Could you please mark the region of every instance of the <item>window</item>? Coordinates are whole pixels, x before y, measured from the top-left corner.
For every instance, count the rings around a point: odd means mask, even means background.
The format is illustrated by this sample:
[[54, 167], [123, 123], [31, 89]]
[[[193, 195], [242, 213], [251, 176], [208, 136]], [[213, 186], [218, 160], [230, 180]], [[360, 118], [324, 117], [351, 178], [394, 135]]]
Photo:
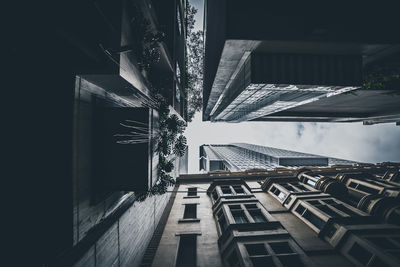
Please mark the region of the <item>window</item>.
[[175, 89], [176, 93], [175, 96], [177, 101], [180, 102], [180, 91], [178, 83], [175, 83]]
[[366, 239], [375, 246], [379, 248], [380, 250], [384, 250], [386, 253], [390, 254], [399, 259], [400, 259], [400, 236], [392, 236], [388, 237], [382, 236], [377, 236], [375, 237], [367, 237]]
[[230, 187], [228, 186], [221, 186], [222, 193], [225, 195], [232, 195], [232, 192]]
[[301, 216], [304, 218], [316, 227], [316, 228], [321, 229], [322, 229], [326, 222], [317, 216], [312, 212], [303, 206], [301, 205], [299, 205], [296, 209], [295, 211]]
[[216, 190], [215, 189], [212, 193], [212, 197], [214, 201], [217, 201], [218, 199], [218, 195]]
[[243, 190], [242, 186], [238, 185], [237, 186], [233, 186], [233, 188], [235, 192], [237, 195], [241, 195], [245, 194], [244, 190]]
[[246, 244], [245, 246], [247, 251], [254, 266], [275, 266], [272, 261], [272, 257], [270, 257], [268, 252], [265, 247], [263, 243], [259, 243], [261, 244]]
[[326, 234], [326, 236], [329, 238], [333, 237], [333, 236], [336, 232], [338, 229], [338, 227], [334, 225], [332, 225], [327, 229]]
[[227, 229], [228, 225], [224, 215], [222, 211], [220, 211], [217, 215], [217, 219], [221, 229], [223, 231]]
[[184, 217], [182, 218], [187, 219], [192, 219], [197, 217], [197, 204], [185, 204]]
[[228, 263], [229, 267], [235, 267], [240, 266], [236, 251], [234, 250], [228, 258]]
[[177, 5], [177, 13], [176, 11], [177, 15], [177, 23], [179, 34], [181, 34], [182, 28], [181, 14], [179, 9], [179, 5]]
[[275, 195], [281, 200], [284, 200], [286, 196], [286, 194], [282, 192], [277, 188], [274, 186], [273, 186], [270, 191], [271, 192]]
[[333, 218], [340, 217], [344, 217], [348, 216], [353, 217], [357, 217], [361, 215], [359, 214], [343, 204], [332, 199], [322, 199], [320, 200], [311, 200], [307, 201], [307, 202], [328, 215]]
[[255, 223], [256, 222], [267, 222], [267, 220], [265, 216], [262, 212], [260, 208], [256, 205], [245, 205], [247, 210], [251, 216]]
[[176, 62], [176, 75], [179, 82], [181, 85], [181, 75], [180, 68], [178, 62]]
[[232, 216], [233, 216], [236, 223], [247, 223], [249, 222], [245, 215], [244, 211], [242, 210], [233, 210], [232, 212], [231, 210]]
[[355, 243], [351, 248], [348, 254], [360, 263], [365, 266], [369, 262], [373, 255], [373, 254], [362, 247], [357, 243]]
[[178, 267], [187, 267], [196, 266], [196, 246], [197, 236], [195, 235], [181, 235], [179, 245], [177, 258], [176, 265]]
[[216, 186], [215, 190], [213, 190], [211, 196], [214, 203], [217, 201], [218, 201], [219, 197], [241, 196], [248, 195], [249, 193], [245, 187], [245, 185], [237, 184], [233, 184], [235, 185], [222, 185]]
[[197, 196], [197, 188], [188, 188], [188, 192], [187, 196]]
[[349, 187], [350, 187], [363, 192], [365, 193], [372, 194], [379, 194], [380, 190], [358, 183], [351, 181], [348, 186]]
[[307, 184], [311, 185], [311, 186], [315, 187], [316, 183], [317, 182], [313, 182], [315, 181], [309, 179], [308, 181], [307, 179]]
[[267, 222], [266, 218], [259, 207], [255, 204], [236, 204], [234, 205], [228, 205], [232, 215], [235, 219], [235, 223], [247, 223], [252, 222], [250, 223], [256, 222], [254, 223], [261, 222]]
[[287, 240], [282, 242], [267, 242], [252, 244], [244, 244], [247, 252], [248, 256], [255, 267], [274, 266], [279, 262], [284, 266], [290, 267], [295, 266], [305, 266], [297, 252], [291, 246]]

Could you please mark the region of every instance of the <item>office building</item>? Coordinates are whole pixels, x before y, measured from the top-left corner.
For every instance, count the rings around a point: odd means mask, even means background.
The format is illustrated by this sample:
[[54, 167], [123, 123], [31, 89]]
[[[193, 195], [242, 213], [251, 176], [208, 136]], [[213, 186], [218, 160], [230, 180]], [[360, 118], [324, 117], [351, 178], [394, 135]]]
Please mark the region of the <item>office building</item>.
[[[365, 74], [376, 67], [397, 69], [400, 64], [400, 38], [392, 34], [399, 23], [398, 17], [391, 13], [389, 5], [384, 7], [334, 3], [321, 6], [311, 3], [290, 5], [261, 1], [244, 2], [236, 0], [213, 1], [205, 0], [205, 35], [204, 81], [203, 90], [203, 120], [235, 122], [248, 121], [312, 121], [345, 122], [362, 121], [366, 124], [400, 121], [400, 108], [399, 81], [384, 88], [361, 89]], [[370, 20], [374, 16], [380, 16], [378, 20]]]
[[244, 171], [252, 169], [270, 170], [281, 167], [289, 167], [294, 168], [304, 166], [316, 166], [349, 165], [355, 164], [356, 162], [347, 160], [322, 156], [304, 153], [269, 147], [243, 143], [233, 143], [235, 144], [221, 145], [202, 145], [200, 148], [200, 171], [228, 170], [233, 172], [240, 171]]

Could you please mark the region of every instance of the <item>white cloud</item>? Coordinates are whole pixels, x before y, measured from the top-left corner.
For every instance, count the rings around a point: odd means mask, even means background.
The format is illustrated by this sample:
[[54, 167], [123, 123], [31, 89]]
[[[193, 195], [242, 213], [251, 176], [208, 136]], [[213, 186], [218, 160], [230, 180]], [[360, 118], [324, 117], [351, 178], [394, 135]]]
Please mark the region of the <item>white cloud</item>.
[[221, 123], [201, 122], [201, 113], [197, 113], [194, 119], [188, 126], [185, 135], [188, 139], [189, 151], [189, 173], [198, 173], [199, 146], [203, 144], [224, 144], [238, 142], [244, 142], [321, 155], [363, 162], [369, 162], [373, 163], [387, 161], [400, 161], [400, 127], [396, 126], [392, 123], [388, 124], [381, 124], [365, 126], [360, 123], [312, 123], [284, 122], [254, 122], [232, 123]]

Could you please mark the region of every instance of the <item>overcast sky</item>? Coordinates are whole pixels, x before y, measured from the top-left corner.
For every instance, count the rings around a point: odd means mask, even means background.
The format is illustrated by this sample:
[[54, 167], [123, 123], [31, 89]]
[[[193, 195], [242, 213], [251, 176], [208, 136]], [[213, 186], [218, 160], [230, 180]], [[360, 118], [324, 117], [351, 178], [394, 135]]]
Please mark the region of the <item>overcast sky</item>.
[[[393, 123], [372, 125], [364, 125], [360, 123], [320, 123], [280, 122], [253, 122], [231, 123], [214, 123], [201, 121], [201, 114], [197, 113], [192, 122], [188, 124], [185, 134], [188, 140], [189, 152], [189, 173], [199, 173], [199, 146], [203, 144], [224, 144], [242, 142], [279, 148], [362, 162], [376, 163], [386, 161], [393, 161], [400, 162], [400, 127]], [[198, 10], [196, 17], [196, 29], [203, 29], [203, 0], [189, 0]]]

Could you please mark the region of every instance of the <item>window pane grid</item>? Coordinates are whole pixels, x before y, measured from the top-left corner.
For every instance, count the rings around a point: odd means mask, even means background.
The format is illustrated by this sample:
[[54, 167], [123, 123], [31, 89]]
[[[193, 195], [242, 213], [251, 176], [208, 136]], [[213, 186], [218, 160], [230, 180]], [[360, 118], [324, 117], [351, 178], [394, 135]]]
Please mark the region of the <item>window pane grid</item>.
[[283, 241], [279, 242], [267, 242], [252, 244], [244, 244], [248, 255], [254, 266], [279, 266], [280, 263], [283, 266], [305, 266], [301, 260], [299, 255], [291, 246], [288, 241]]

